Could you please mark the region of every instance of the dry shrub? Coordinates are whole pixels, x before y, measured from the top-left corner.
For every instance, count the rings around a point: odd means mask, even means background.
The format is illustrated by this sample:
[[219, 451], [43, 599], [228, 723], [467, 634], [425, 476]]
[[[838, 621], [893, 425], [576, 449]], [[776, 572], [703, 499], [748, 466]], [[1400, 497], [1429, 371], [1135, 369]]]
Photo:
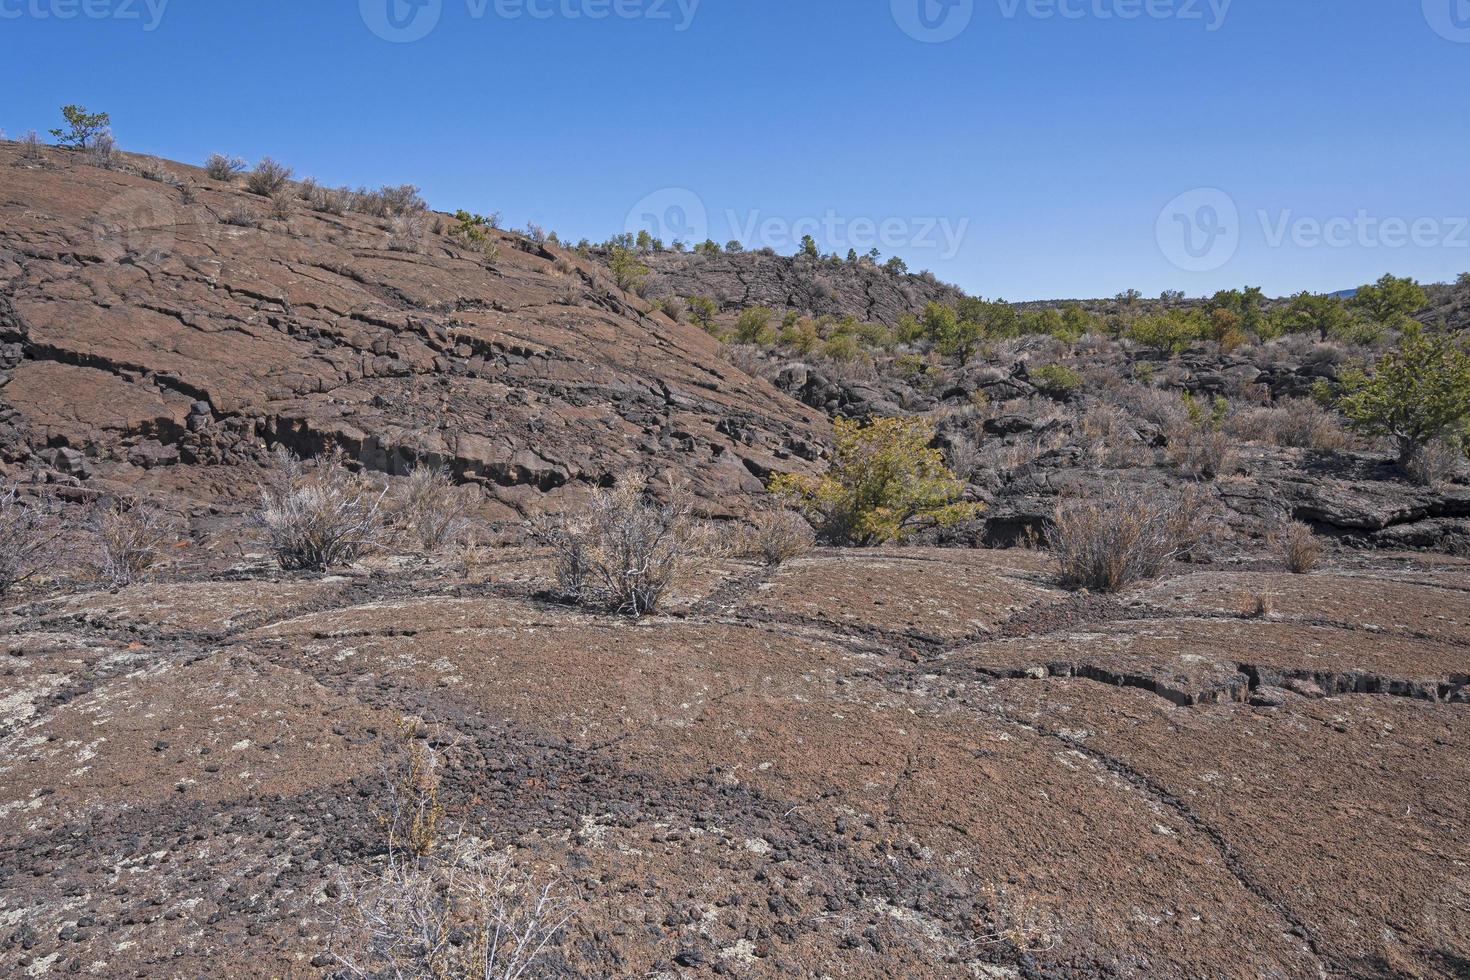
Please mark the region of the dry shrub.
[[345, 188], [334, 189], [318, 186], [312, 186], [308, 200], [309, 206], [313, 211], [338, 216], [344, 215], [349, 209], [352, 201], [352, 192]]
[[288, 189], [282, 188], [271, 196], [272, 210], [272, 215], [275, 219], [285, 221], [289, 219], [293, 209], [295, 197]]
[[1272, 407], [1249, 409], [1231, 417], [1227, 424], [1227, 430], [1238, 439], [1265, 442], [1276, 446], [1331, 451], [1347, 448], [1352, 441], [1342, 426], [1338, 416], [1325, 410], [1310, 399], [1291, 399]]
[[271, 157], [264, 157], [246, 177], [245, 187], [248, 191], [263, 197], [272, 197], [285, 188], [292, 175], [292, 170], [276, 162]]
[[956, 476], [968, 483], [972, 483], [983, 468], [984, 457], [981, 451], [981, 444], [971, 437], [962, 433], [952, 433], [944, 450], [946, 463]]
[[533, 875], [516, 868], [508, 855], [492, 851], [483, 844], [460, 841], [443, 861], [390, 852], [379, 872], [343, 883], [344, 909], [340, 940], [351, 951], [337, 956], [350, 976], [411, 978], [419, 980], [515, 980], [531, 975], [573, 916], [571, 902], [559, 895], [552, 884], [538, 885]]
[[16, 486], [0, 487], [0, 597], [7, 595], [14, 587], [47, 570], [55, 560], [56, 544], [59, 532], [46, 503], [23, 500]]
[[986, 906], [989, 932], [979, 940], [981, 945], [1000, 945], [1009, 947], [1016, 954], [1034, 954], [1048, 952], [1061, 944], [1060, 927], [1054, 915], [1044, 909], [1030, 896], [1014, 888], [989, 886], [978, 894]]
[[239, 204], [222, 215], [219, 220], [225, 224], [237, 227], [248, 228], [260, 228], [261, 221], [257, 214], [242, 204]]
[[232, 182], [236, 175], [243, 172], [247, 169], [247, 163], [239, 157], [230, 157], [223, 154], [215, 153], [210, 156], [204, 166], [207, 175], [212, 179], [223, 182]]
[[1449, 439], [1436, 439], [1424, 445], [1411, 447], [1403, 467], [1405, 473], [1414, 484], [1429, 487], [1444, 482], [1456, 472], [1465, 456], [1465, 450]]
[[662, 502], [651, 497], [646, 477], [631, 475], [620, 478], [613, 489], [596, 491], [583, 511], [546, 521], [534, 530], [539, 540], [553, 549], [559, 590], [566, 601], [598, 605], [634, 616], [653, 613], [695, 548], [691, 500], [684, 489], [670, 485]]
[[1320, 562], [1323, 548], [1320, 541], [1308, 526], [1300, 522], [1293, 521], [1286, 524], [1271, 536], [1270, 541], [1281, 555], [1288, 570], [1295, 574], [1306, 574], [1314, 570]]
[[22, 159], [31, 162], [38, 162], [44, 159], [41, 140], [35, 130], [31, 130], [20, 141]]
[[1092, 461], [1098, 465], [1113, 468], [1139, 466], [1149, 461], [1150, 454], [1137, 432], [1129, 415], [1115, 406], [1102, 403], [1095, 403], [1089, 406], [1078, 422], [1077, 427], [1083, 441], [1084, 450]]
[[423, 241], [427, 225], [427, 221], [423, 212], [409, 212], [393, 215], [390, 219], [390, 229], [389, 250], [417, 254], [423, 252]]
[[414, 467], [399, 489], [392, 507], [392, 524], [418, 552], [425, 555], [439, 553], [459, 542], [469, 528], [470, 522], [464, 515], [466, 504], [464, 491], [455, 484], [449, 472], [445, 468], [420, 464]]
[[405, 852], [414, 858], [426, 858], [436, 850], [444, 810], [439, 800], [442, 764], [433, 734], [421, 719], [405, 715], [400, 721], [398, 735], [400, 744], [395, 761], [384, 773], [386, 790], [384, 804], [378, 814], [379, 821], [386, 829], [390, 852]]
[[1197, 479], [1211, 479], [1228, 472], [1233, 466], [1235, 454], [1232, 437], [1220, 430], [1206, 426], [1192, 426], [1170, 436], [1166, 452], [1169, 460], [1182, 471]]
[[180, 183], [179, 179], [158, 160], [148, 159], [136, 165], [133, 170], [138, 176], [151, 181], [172, 185], [176, 185]]
[[283, 570], [320, 570], [353, 563], [381, 541], [384, 525], [381, 505], [386, 493], [375, 491], [362, 476], [346, 469], [340, 451], [309, 467], [283, 447], [278, 449], [273, 459], [273, 472], [260, 489], [260, 506], [252, 516], [254, 524], [264, 532], [270, 549]]
[[114, 587], [124, 587], [143, 580], [158, 563], [174, 534], [172, 523], [162, 512], [148, 505], [118, 500], [94, 510], [90, 525], [97, 538], [99, 550], [97, 565], [99, 575]]
[[84, 151], [88, 163], [102, 169], [111, 170], [117, 167], [120, 162], [115, 138], [108, 132], [102, 132], [97, 135], [92, 143]]
[[1115, 484], [1088, 495], [1061, 501], [1055, 509], [1046, 535], [1065, 587], [1107, 593], [1116, 592], [1133, 583], [1155, 579], [1172, 559], [1189, 556], [1199, 543], [1205, 496], [1196, 487], [1186, 487], [1173, 491]]
[[385, 218], [425, 211], [428, 206], [420, 195], [418, 186], [404, 184], [397, 186], [384, 186], [377, 190], [359, 188], [352, 196], [351, 210], [374, 217]]
[[1240, 614], [1242, 618], [1251, 619], [1267, 620], [1275, 617], [1275, 604], [1273, 595], [1262, 593], [1248, 593], [1242, 596]]
[[1143, 419], [1164, 431], [1171, 431], [1189, 424], [1188, 410], [1176, 393], [1136, 384], [1128, 384], [1104, 393], [1106, 399], [1131, 416]]
[[809, 554], [815, 546], [815, 533], [805, 518], [798, 513], [785, 509], [770, 509], [756, 512], [737, 539], [736, 550], [738, 554], [759, 559], [769, 566], [778, 566], [789, 560]]

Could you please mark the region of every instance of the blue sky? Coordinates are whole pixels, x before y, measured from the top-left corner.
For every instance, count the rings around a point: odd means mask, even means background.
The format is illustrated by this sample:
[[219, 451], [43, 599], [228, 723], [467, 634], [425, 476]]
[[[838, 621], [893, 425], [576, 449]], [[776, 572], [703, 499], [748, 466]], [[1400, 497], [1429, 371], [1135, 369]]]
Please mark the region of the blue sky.
[[1347, 288], [1391, 271], [1440, 282], [1470, 268], [1470, 0], [631, 0], [0, 0], [0, 56], [11, 80], [0, 103], [0, 124], [10, 136], [58, 125], [57, 107], [70, 101], [109, 111], [123, 148], [197, 162], [212, 152], [274, 157], [327, 183], [418, 183], [435, 208], [501, 212], [508, 226], [534, 221], [567, 237], [600, 239], [649, 218], [669, 237], [694, 232], [787, 250], [807, 230], [828, 250], [877, 247], [979, 294], [1016, 300], [1181, 289], [1192, 295], [1249, 283], [1276, 293]]

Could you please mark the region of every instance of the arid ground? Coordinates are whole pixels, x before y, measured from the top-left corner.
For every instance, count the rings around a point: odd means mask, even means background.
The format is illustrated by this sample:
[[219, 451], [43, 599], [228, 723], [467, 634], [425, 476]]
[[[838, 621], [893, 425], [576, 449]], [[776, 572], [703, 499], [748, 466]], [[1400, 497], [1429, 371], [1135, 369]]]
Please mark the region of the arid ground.
[[[22, 585], [0, 607], [0, 977], [303, 977], [350, 976], [352, 886], [388, 859], [386, 813], [405, 752], [430, 750], [438, 763], [438, 846], [477, 841], [556, 897], [568, 918], [528, 977], [1439, 978], [1470, 976], [1470, 494], [1463, 470], [1426, 487], [1404, 480], [1383, 444], [1349, 435], [1307, 392], [1364, 353], [1296, 336], [1160, 354], [1115, 337], [1005, 339], [959, 363], [899, 346], [865, 360], [724, 342], [657, 295], [616, 287], [600, 254], [485, 226], [474, 248], [438, 213], [409, 231], [393, 216], [255, 195], [184, 165], [131, 157], [100, 168], [59, 150], [0, 143], [0, 449], [5, 478], [64, 518], [74, 561]], [[658, 614], [637, 619], [557, 602], [550, 554], [524, 534], [527, 519], [572, 508], [631, 468], [685, 482], [705, 519], [733, 525], [759, 507], [774, 473], [820, 473], [838, 416], [932, 418], [978, 518], [899, 547], [818, 549], [775, 567], [733, 556], [693, 562]], [[449, 557], [382, 554], [321, 574], [281, 571], [246, 522], [273, 447], [319, 458], [331, 451], [387, 486], [427, 459], [472, 492], [479, 537]], [[1115, 596], [1063, 590], [1040, 538], [1058, 496], [1117, 482], [1142, 488], [1198, 484], [1215, 506], [1211, 549]], [[929, 278], [768, 255], [649, 258], [667, 296], [710, 295], [726, 328], [749, 306], [884, 325], [956, 293]], [[137, 585], [99, 583], [79, 555], [89, 507], [123, 496], [166, 510], [178, 521], [177, 548]], [[1180, 470], [1181, 392], [1219, 409], [1233, 458], [1209, 477]], [[1274, 527], [1301, 521], [1325, 547], [1316, 571], [1289, 575], [1270, 543]], [[1463, 324], [1466, 292], [1444, 287], [1421, 316]], [[1039, 363], [1076, 367], [1081, 389], [1059, 393], [1034, 380]], [[1307, 437], [1273, 435], [1292, 418], [1309, 422]]]

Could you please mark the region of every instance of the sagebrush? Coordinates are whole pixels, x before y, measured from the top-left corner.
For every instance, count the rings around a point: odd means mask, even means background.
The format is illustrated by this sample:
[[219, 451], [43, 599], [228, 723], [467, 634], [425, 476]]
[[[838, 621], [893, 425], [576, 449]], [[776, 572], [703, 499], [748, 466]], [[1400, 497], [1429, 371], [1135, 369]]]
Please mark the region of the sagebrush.
[[282, 569], [318, 571], [353, 563], [382, 541], [384, 530], [383, 502], [387, 491], [376, 491], [362, 475], [348, 471], [340, 454], [335, 453], [309, 467], [286, 449], [278, 449], [274, 456], [272, 472], [260, 488], [260, 503], [253, 516], [253, 523], [263, 531], [270, 550]]
[[1046, 535], [1064, 587], [1107, 593], [1117, 592], [1131, 584], [1156, 578], [1171, 560], [1189, 555], [1198, 544], [1206, 497], [1190, 485], [1176, 491], [1112, 484], [1080, 496], [1062, 500], [1055, 507]]

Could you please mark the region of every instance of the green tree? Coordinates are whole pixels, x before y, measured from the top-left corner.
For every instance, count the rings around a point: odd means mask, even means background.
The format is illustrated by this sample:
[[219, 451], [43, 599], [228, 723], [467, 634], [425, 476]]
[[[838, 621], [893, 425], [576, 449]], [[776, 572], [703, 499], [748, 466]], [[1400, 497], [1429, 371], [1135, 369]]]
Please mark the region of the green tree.
[[1141, 316], [1124, 329], [1123, 337], [1171, 357], [1180, 354], [1193, 343], [1209, 333], [1209, 325], [1203, 322], [1199, 315], [1177, 311]]
[[633, 252], [616, 245], [609, 252], [609, 267], [618, 288], [625, 291], [635, 288], [647, 276], [649, 269], [638, 261]]
[[1061, 336], [1068, 338], [1079, 338], [1096, 327], [1096, 318], [1085, 310], [1079, 303], [1069, 302], [1063, 306], [1061, 313], [1063, 326]]
[[811, 320], [799, 317], [792, 319], [788, 316], [789, 322], [784, 322], [778, 338], [780, 345], [802, 355], [810, 355], [822, 345], [822, 338]]
[[644, 254], [650, 253], [653, 249], [653, 238], [651, 234], [647, 229], [638, 231], [636, 239], [635, 246], [638, 252]]
[[1349, 301], [1349, 306], [1359, 310], [1375, 322], [1390, 327], [1398, 327], [1414, 312], [1428, 305], [1428, 298], [1422, 287], [1413, 278], [1400, 278], [1387, 273], [1374, 284], [1361, 287]]
[[800, 254], [813, 258], [820, 258], [820, 253], [816, 242], [812, 235], [805, 235], [802, 239], [800, 250]]
[[1447, 334], [1428, 334], [1416, 323], [1406, 327], [1399, 349], [1382, 357], [1369, 373], [1354, 370], [1343, 376], [1337, 406], [1354, 430], [1369, 436], [1389, 436], [1397, 442], [1400, 465], [1407, 470], [1421, 452], [1435, 440], [1447, 439], [1463, 450], [1470, 449], [1470, 356]]
[[1060, 400], [1066, 400], [1081, 389], [1083, 385], [1083, 378], [1075, 369], [1059, 364], [1047, 364], [1030, 373], [1030, 380], [1041, 393]]
[[802, 509], [829, 541], [869, 546], [902, 539], [922, 523], [951, 524], [971, 517], [980, 510], [979, 505], [959, 503], [964, 486], [946, 466], [941, 452], [931, 446], [935, 433], [931, 423], [921, 418], [879, 418], [866, 425], [852, 420], [836, 419], [833, 461], [827, 474], [821, 477], [781, 473], [770, 484], [771, 492]]
[[770, 322], [775, 312], [767, 306], [759, 305], [742, 311], [737, 321], [736, 340], [743, 344], [769, 345], [773, 340]]
[[715, 319], [718, 312], [718, 306], [711, 297], [695, 296], [688, 299], [688, 307], [690, 318], [708, 332], [714, 333]]
[[1338, 297], [1324, 294], [1315, 294], [1305, 291], [1293, 296], [1283, 315], [1283, 328], [1290, 333], [1316, 333], [1322, 341], [1345, 330], [1352, 323], [1352, 316]]
[[61, 110], [68, 127], [61, 129], [51, 129], [51, 135], [57, 139], [59, 145], [73, 147], [77, 149], [86, 149], [95, 138], [106, 131], [110, 125], [110, 117], [108, 113], [90, 113], [84, 107], [76, 105], [66, 105]]

